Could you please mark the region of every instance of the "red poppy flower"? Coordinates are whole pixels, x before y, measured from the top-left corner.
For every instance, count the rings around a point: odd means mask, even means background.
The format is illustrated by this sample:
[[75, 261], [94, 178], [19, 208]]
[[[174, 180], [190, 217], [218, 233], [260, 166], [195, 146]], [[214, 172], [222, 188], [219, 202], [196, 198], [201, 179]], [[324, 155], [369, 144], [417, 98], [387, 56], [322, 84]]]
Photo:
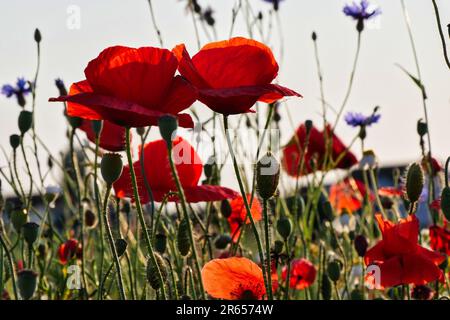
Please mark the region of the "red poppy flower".
[[386, 187], [382, 187], [378, 189], [378, 193], [380, 196], [387, 197], [400, 197], [404, 195], [404, 191], [402, 188]]
[[270, 83], [277, 77], [279, 67], [270, 49], [265, 45], [254, 40], [237, 37], [224, 41], [210, 43], [205, 46], [195, 55], [191, 58], [184, 45], [178, 45], [173, 50], [179, 61], [179, 72], [199, 89], [199, 100], [216, 112], [228, 115], [249, 112], [251, 107], [258, 101], [272, 103], [286, 96], [300, 96], [299, 94], [287, 88]]
[[74, 84], [77, 88], [77, 93], [50, 99], [49, 101], [63, 101], [72, 102], [68, 107], [67, 112], [69, 116], [78, 117], [89, 120], [108, 120], [122, 126], [133, 127], [140, 127], [157, 124], [157, 120], [161, 115], [168, 114], [178, 116], [180, 125], [184, 127], [192, 127], [193, 123], [190, 115], [178, 113], [190, 106], [197, 99], [197, 93], [194, 87], [180, 76], [174, 76], [178, 66], [178, 62], [173, 53], [168, 50], [150, 47], [143, 47], [138, 49], [119, 46], [114, 46], [103, 50], [100, 55], [89, 63], [85, 70], [86, 80]]
[[[316, 278], [316, 269], [313, 264], [309, 261], [305, 259], [295, 259], [291, 262], [290, 283], [290, 288], [296, 289], [298, 290], [302, 290], [312, 285]], [[285, 282], [287, 278], [287, 266], [284, 266], [282, 272], [282, 278]]]
[[[366, 265], [377, 265], [380, 269], [380, 287], [391, 287], [403, 284], [411, 284], [422, 285], [437, 280], [442, 280], [443, 276], [442, 272], [438, 267], [445, 259], [442, 255], [427, 249], [418, 245], [419, 222], [414, 214], [396, 224], [384, 219], [380, 214], [376, 214], [376, 218], [383, 237], [375, 246], [368, 250], [364, 258]], [[373, 278], [368, 280], [373, 282]]]
[[450, 231], [449, 231], [445, 228], [440, 227], [436, 225], [434, 225], [429, 228], [430, 243], [430, 247], [434, 250], [445, 254], [450, 256]]
[[[367, 193], [364, 183], [356, 179], [352, 178], [347, 178], [342, 181], [338, 183], [331, 186], [330, 190], [329, 201], [338, 212], [341, 212], [345, 210], [350, 213], [354, 212], [362, 208], [363, 200]], [[370, 199], [373, 199], [373, 195], [369, 194]]]
[[65, 264], [69, 261], [75, 256], [80, 257], [82, 253], [81, 245], [79, 245], [78, 241], [75, 239], [70, 239], [60, 245], [58, 249], [58, 256], [61, 264]]
[[[187, 141], [180, 137], [176, 137], [173, 142], [173, 155], [176, 168], [188, 202], [216, 201], [235, 198], [239, 194], [228, 188], [212, 185], [197, 185], [201, 176], [203, 168], [202, 162], [192, 146]], [[161, 202], [166, 195], [171, 192], [177, 192], [176, 185], [171, 173], [166, 142], [163, 140], [158, 140], [146, 144], [144, 148], [144, 168], [146, 177], [150, 186], [155, 201]], [[121, 177], [113, 185], [117, 197], [122, 198], [126, 197], [134, 199], [133, 194], [129, 167], [125, 165]], [[134, 164], [138, 185], [138, 189], [141, 202], [145, 203], [150, 201], [142, 173], [140, 161], [138, 160]], [[179, 199], [175, 196], [170, 196], [168, 201], [176, 201]]]
[[[250, 224], [251, 222], [247, 216], [247, 212], [245, 207], [244, 200], [241, 196], [236, 196], [230, 203], [232, 210], [228, 220], [230, 226], [230, 230], [234, 243], [238, 240], [241, 230], [242, 224]], [[260, 203], [256, 196], [254, 196], [252, 204], [250, 210], [254, 221], [256, 222], [262, 220], [262, 208]], [[251, 194], [247, 194], [247, 199], [250, 205]]]
[[[314, 160], [316, 164], [315, 166], [317, 170], [323, 170], [323, 164], [326, 148], [325, 131], [321, 132], [313, 126], [311, 130], [303, 166], [303, 172], [299, 173], [299, 165], [302, 158], [302, 152], [305, 148], [307, 135], [306, 134], [306, 127], [303, 123], [297, 130], [294, 137], [290, 141], [283, 149], [282, 165], [289, 175], [294, 177], [314, 172], [310, 162]], [[332, 137], [332, 146], [331, 155], [333, 160], [336, 161], [345, 151], [345, 154], [336, 166], [336, 168], [347, 169], [353, 166], [358, 162], [355, 156], [343, 143], [335, 134], [331, 134], [331, 128], [327, 125], [327, 137]]]
[[202, 279], [206, 292], [213, 297], [218, 299], [235, 300], [261, 300], [265, 294], [265, 288], [263, 274], [261, 268], [249, 259], [241, 257], [233, 257], [222, 259], [214, 259], [205, 264], [202, 270]]

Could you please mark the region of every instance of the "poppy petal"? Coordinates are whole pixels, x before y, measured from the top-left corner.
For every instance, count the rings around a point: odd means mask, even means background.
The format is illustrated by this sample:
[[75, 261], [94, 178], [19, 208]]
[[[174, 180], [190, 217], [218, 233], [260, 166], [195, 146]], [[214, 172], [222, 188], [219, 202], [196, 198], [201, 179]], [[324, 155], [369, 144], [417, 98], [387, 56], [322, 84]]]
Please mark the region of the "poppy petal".
[[196, 90], [190, 83], [180, 76], [176, 76], [173, 81], [171, 86], [165, 97], [163, 105], [160, 110], [167, 113], [172, 114], [177, 114], [183, 110], [191, 106], [196, 100], [198, 95]]
[[179, 65], [178, 69], [182, 76], [183, 76], [187, 79], [198, 88], [205, 88], [209, 87], [208, 83], [203, 79], [196, 69], [189, 54], [186, 49], [185, 44], [178, 45], [172, 50], [179, 62]]
[[200, 186], [189, 187], [185, 187], [184, 191], [187, 201], [191, 203], [202, 202], [219, 201], [227, 199], [232, 199], [238, 196], [240, 194], [235, 191], [231, 189], [224, 187], [212, 185], [198, 185]]

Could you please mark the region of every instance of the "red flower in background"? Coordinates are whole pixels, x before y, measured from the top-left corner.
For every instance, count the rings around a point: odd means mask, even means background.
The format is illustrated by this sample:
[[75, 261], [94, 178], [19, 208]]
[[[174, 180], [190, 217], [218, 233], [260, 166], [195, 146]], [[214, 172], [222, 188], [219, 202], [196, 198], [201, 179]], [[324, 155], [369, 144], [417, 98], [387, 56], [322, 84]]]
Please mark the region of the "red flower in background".
[[[234, 242], [236, 242], [240, 236], [241, 228], [243, 224], [250, 224], [251, 222], [247, 216], [247, 212], [245, 207], [244, 200], [242, 196], [238, 196], [230, 202], [231, 210], [232, 208], [231, 214], [228, 218], [231, 234]], [[256, 222], [262, 220], [262, 208], [260, 203], [256, 196], [255, 196], [251, 205], [250, 210], [254, 221]], [[247, 194], [247, 199], [250, 205], [251, 194]]]
[[380, 196], [387, 197], [401, 197], [404, 195], [404, 191], [402, 188], [396, 187], [398, 188], [392, 187], [382, 187], [378, 189], [378, 193]]
[[[302, 290], [312, 285], [316, 278], [316, 269], [313, 264], [309, 261], [305, 259], [295, 259], [291, 262], [290, 279], [290, 288], [296, 289], [298, 290]], [[282, 272], [282, 278], [285, 282], [287, 278], [287, 266], [284, 266]]]
[[249, 112], [251, 107], [258, 101], [272, 103], [286, 96], [300, 96], [299, 94], [287, 88], [270, 83], [277, 77], [279, 67], [270, 49], [266, 45], [253, 40], [238, 37], [223, 41], [210, 43], [205, 46], [195, 55], [191, 58], [184, 45], [178, 45], [173, 50], [179, 61], [179, 72], [199, 89], [199, 100], [213, 110], [226, 115]]
[[230, 300], [261, 300], [265, 294], [264, 280], [261, 268], [249, 259], [241, 257], [233, 257], [222, 259], [214, 259], [205, 264], [202, 270], [202, 279], [206, 292], [214, 298]]
[[436, 225], [434, 225], [429, 228], [430, 243], [430, 247], [434, 250], [445, 254], [450, 256], [450, 231], [449, 231], [445, 228], [440, 227]]
[[197, 99], [197, 93], [194, 87], [180, 76], [174, 76], [179, 64], [173, 53], [168, 50], [150, 47], [143, 47], [138, 49], [119, 46], [114, 46], [103, 50], [100, 55], [89, 63], [85, 70], [86, 80], [74, 84], [77, 90], [68, 95], [50, 99], [49, 101], [63, 101], [72, 102], [68, 106], [67, 112], [69, 116], [78, 117], [89, 120], [107, 120], [126, 127], [141, 127], [151, 125], [156, 125], [159, 117], [166, 114], [178, 115], [180, 126], [192, 128], [193, 122], [189, 115], [179, 113], [189, 107]]
[[[363, 201], [367, 193], [364, 183], [356, 179], [352, 178], [347, 178], [338, 183], [331, 186], [330, 190], [329, 201], [338, 212], [341, 212], [345, 210], [351, 213], [356, 211], [362, 208]], [[373, 193], [368, 196], [372, 201], [374, 198]]]
[[[282, 165], [289, 175], [294, 177], [312, 173], [313, 169], [311, 165], [311, 161], [314, 160], [317, 170], [324, 170], [323, 165], [326, 148], [325, 131], [320, 132], [314, 125], [311, 129], [307, 148], [304, 160], [303, 169], [301, 173], [299, 173], [299, 165], [303, 155], [302, 153], [306, 145], [307, 131], [306, 127], [303, 123], [296, 131], [295, 135], [283, 149]], [[331, 152], [332, 160], [335, 161], [345, 152], [345, 154], [336, 166], [336, 168], [347, 169], [353, 166], [358, 162], [355, 156], [334, 133], [331, 133], [331, 129], [328, 125], [326, 129], [327, 137], [328, 138], [332, 137], [332, 148]]]
[[[231, 199], [239, 195], [234, 191], [224, 187], [212, 185], [198, 185], [203, 169], [203, 165], [198, 155], [193, 148], [187, 141], [180, 137], [176, 137], [173, 141], [173, 157], [180, 180], [183, 187], [187, 202], [217, 201], [227, 199]], [[171, 173], [166, 142], [162, 139], [145, 144], [144, 149], [144, 170], [155, 201], [160, 202], [163, 200], [164, 196], [171, 192], [177, 192], [176, 185]], [[126, 197], [134, 199], [133, 192], [131, 184], [130, 171], [128, 166], [124, 166], [121, 177], [113, 185], [117, 197], [122, 198]], [[150, 198], [147, 191], [142, 173], [140, 161], [138, 160], [133, 164], [135, 169], [137, 179], [140, 198], [143, 203], [149, 202]], [[172, 196], [167, 200], [172, 201], [177, 201], [178, 197]]]
[[81, 257], [82, 252], [81, 243], [80, 245], [76, 239], [70, 239], [60, 245], [58, 249], [58, 256], [61, 264], [65, 264], [69, 261], [76, 255], [78, 257], [76, 258]]
[[414, 214], [396, 224], [384, 219], [379, 213], [376, 217], [383, 239], [366, 252], [364, 259], [366, 265], [377, 265], [380, 269], [381, 287], [391, 287], [403, 284], [409, 284], [422, 285], [437, 280], [442, 280], [443, 274], [438, 266], [446, 259], [440, 254], [436, 253], [418, 245], [419, 222]]

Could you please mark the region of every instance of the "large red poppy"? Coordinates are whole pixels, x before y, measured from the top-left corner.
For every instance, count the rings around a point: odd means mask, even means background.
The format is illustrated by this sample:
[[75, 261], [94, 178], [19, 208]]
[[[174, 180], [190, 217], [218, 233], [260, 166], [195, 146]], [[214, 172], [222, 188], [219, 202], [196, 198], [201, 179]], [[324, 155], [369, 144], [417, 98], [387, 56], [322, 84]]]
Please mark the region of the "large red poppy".
[[79, 88], [77, 93], [50, 99], [50, 101], [62, 101], [73, 102], [68, 107], [67, 112], [69, 116], [78, 117], [89, 120], [108, 120], [122, 126], [133, 127], [140, 127], [157, 124], [157, 120], [161, 115], [168, 114], [178, 116], [180, 126], [187, 127], [193, 127], [193, 122], [189, 115], [179, 113], [189, 107], [197, 98], [196, 89], [188, 82], [180, 76], [174, 76], [179, 64], [173, 53], [168, 50], [150, 47], [143, 47], [138, 49], [120, 46], [114, 46], [103, 50], [100, 55], [89, 63], [85, 70], [86, 80], [73, 84]]
[[445, 254], [449, 256], [450, 256], [450, 231], [445, 228], [440, 227], [436, 225], [434, 225], [429, 228], [430, 242], [430, 247], [434, 250]]
[[[330, 202], [336, 210], [340, 213], [345, 210], [352, 213], [358, 210], [362, 207], [364, 199], [367, 193], [364, 183], [359, 180], [352, 178], [347, 178], [342, 181], [331, 186], [330, 190], [329, 199]], [[372, 193], [370, 193], [369, 198], [371, 200], [375, 199]]]
[[173, 50], [179, 61], [179, 72], [199, 89], [199, 100], [213, 110], [226, 115], [249, 112], [251, 107], [258, 101], [272, 103], [286, 96], [300, 96], [299, 94], [287, 88], [270, 83], [277, 77], [279, 67], [270, 49], [265, 45], [254, 40], [239, 37], [223, 41], [210, 43], [205, 46], [195, 55], [191, 58], [184, 45], [178, 45]]
[[[289, 175], [294, 177], [314, 172], [311, 163], [313, 159], [316, 164], [315, 168], [318, 170], [323, 170], [325, 152], [326, 150], [325, 131], [320, 132], [317, 128], [313, 127], [311, 128], [307, 151], [304, 157], [303, 169], [301, 173], [299, 173], [299, 165], [303, 155], [302, 152], [306, 146], [307, 131], [306, 127], [303, 123], [296, 131], [295, 135], [283, 149], [283, 154], [282, 163], [283, 167]], [[340, 161], [336, 164], [336, 168], [347, 169], [353, 166], [358, 162], [355, 156], [334, 133], [331, 135], [332, 129], [327, 125], [327, 138], [332, 137], [332, 148], [331, 152], [332, 160], [335, 161], [345, 152], [345, 154]]]
[[[234, 243], [238, 240], [243, 225], [252, 223], [247, 216], [247, 211], [245, 206], [243, 196], [238, 196], [230, 202], [232, 210], [228, 220], [230, 226], [230, 230]], [[260, 203], [256, 196], [255, 196], [251, 205], [250, 210], [254, 221], [256, 222], [262, 220], [262, 208]], [[247, 194], [247, 199], [250, 205], [251, 194]]]
[[205, 264], [202, 270], [202, 279], [206, 292], [213, 297], [218, 299], [235, 300], [261, 300], [265, 294], [265, 290], [263, 274], [261, 268], [249, 259], [241, 257], [233, 257], [222, 259], [214, 259]]
[[[291, 262], [290, 279], [290, 288], [296, 289], [298, 290], [302, 290], [312, 285], [316, 278], [316, 273], [317, 273], [316, 269], [313, 264], [309, 261], [305, 259], [295, 259]], [[285, 282], [287, 278], [287, 266], [284, 266], [282, 272], [282, 278]]]
[[[228, 188], [212, 185], [197, 185], [201, 176], [203, 167], [202, 162], [192, 146], [187, 141], [180, 137], [176, 137], [173, 141], [173, 155], [175, 164], [186, 198], [187, 202], [216, 201], [235, 198], [238, 193]], [[155, 201], [161, 202], [166, 195], [171, 192], [177, 192], [176, 185], [171, 173], [166, 142], [162, 139], [145, 144], [144, 149], [144, 168], [146, 177], [150, 186]], [[130, 175], [129, 167], [125, 165], [121, 177], [113, 185], [116, 195], [120, 198], [128, 197], [133, 199], [133, 192]], [[134, 164], [138, 184], [138, 188], [141, 202], [146, 203], [150, 200], [142, 173], [140, 161], [138, 160]], [[169, 196], [168, 201], [176, 201], [179, 199], [175, 196]]]
[[[446, 259], [442, 255], [424, 248], [418, 244], [419, 222], [414, 214], [396, 224], [384, 219], [380, 214], [376, 214], [376, 219], [382, 234], [383, 239], [366, 252], [364, 259], [366, 265], [377, 265], [380, 269], [380, 287], [391, 287], [403, 284], [411, 284], [422, 285], [433, 281], [442, 279], [443, 275], [442, 271], [438, 266]], [[373, 282], [374, 279], [367, 279]]]

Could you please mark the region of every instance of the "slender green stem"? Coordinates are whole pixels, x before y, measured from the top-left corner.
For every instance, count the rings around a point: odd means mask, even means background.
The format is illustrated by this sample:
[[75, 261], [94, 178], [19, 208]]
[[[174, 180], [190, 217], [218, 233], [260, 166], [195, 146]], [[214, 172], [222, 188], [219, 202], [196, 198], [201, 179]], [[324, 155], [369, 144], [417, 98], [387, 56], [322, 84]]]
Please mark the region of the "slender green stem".
[[7, 258], [9, 266], [14, 295], [15, 299], [18, 300], [18, 295], [16, 283], [15, 274], [15, 270], [13, 260], [11, 254], [11, 253], [8, 249], [7, 245], [3, 237], [2, 232], [0, 232], [0, 244], [3, 248]]
[[289, 300], [290, 281], [291, 273], [291, 260], [289, 244], [289, 240], [287, 238], [285, 241], [285, 246], [286, 252], [288, 256], [287, 261], [287, 272], [286, 279], [285, 296], [285, 300]]
[[444, 36], [443, 30], [442, 29], [439, 11], [437, 4], [435, 0], [432, 0], [432, 3], [434, 8], [436, 19], [436, 21], [440, 37], [442, 44], [443, 49], [444, 59], [448, 68], [450, 69], [450, 62], [449, 57], [447, 52], [446, 43]]
[[164, 300], [166, 299], [165, 286], [165, 281], [163, 280], [161, 272], [158, 264], [156, 260], [152, 244], [147, 228], [140, 200], [137, 183], [136, 176], [134, 168], [131, 150], [130, 128], [126, 128], [126, 146], [127, 156], [129, 167], [134, 196], [137, 212], [141, 227], [143, 232], [151, 262], [156, 268], [157, 275], [160, 285], [161, 295]]
[[267, 291], [268, 299], [268, 300], [272, 300], [273, 298], [272, 288], [271, 281], [271, 264], [270, 243], [270, 230], [268, 212], [268, 200], [264, 198], [263, 203], [263, 210], [265, 229], [266, 254], [266, 258], [267, 278], [269, 283], [269, 287]]
[[156, 33], [161, 47], [163, 47], [163, 41], [162, 37], [161, 32], [157, 24], [155, 15], [152, 3], [152, 0], [148, 0], [149, 7], [152, 21], [154, 29]]

